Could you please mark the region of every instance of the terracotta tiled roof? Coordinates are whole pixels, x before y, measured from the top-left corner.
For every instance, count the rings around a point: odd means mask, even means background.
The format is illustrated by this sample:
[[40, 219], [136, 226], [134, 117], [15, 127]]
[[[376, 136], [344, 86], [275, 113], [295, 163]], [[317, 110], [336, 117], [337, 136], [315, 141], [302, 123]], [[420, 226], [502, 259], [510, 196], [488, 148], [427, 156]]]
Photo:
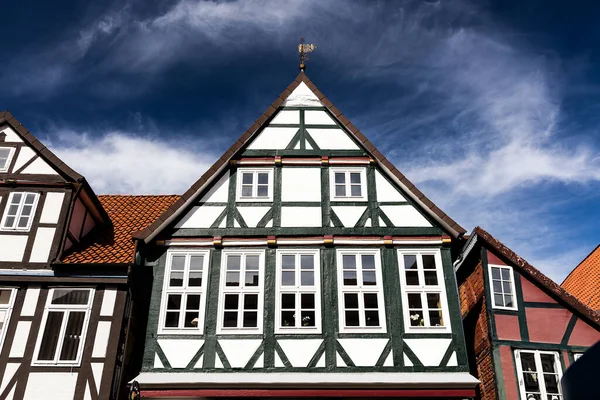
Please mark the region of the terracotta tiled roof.
[[600, 311], [600, 244], [568, 275], [561, 285], [563, 288], [571, 293], [590, 308]]
[[112, 221], [114, 227], [113, 231], [106, 231], [96, 234], [90, 234], [90, 240], [81, 244], [65, 255], [62, 262], [67, 263], [132, 263], [134, 259], [135, 244], [131, 233], [145, 228], [181, 197], [177, 195], [143, 195], [138, 196], [126, 195], [100, 195], [99, 199]]

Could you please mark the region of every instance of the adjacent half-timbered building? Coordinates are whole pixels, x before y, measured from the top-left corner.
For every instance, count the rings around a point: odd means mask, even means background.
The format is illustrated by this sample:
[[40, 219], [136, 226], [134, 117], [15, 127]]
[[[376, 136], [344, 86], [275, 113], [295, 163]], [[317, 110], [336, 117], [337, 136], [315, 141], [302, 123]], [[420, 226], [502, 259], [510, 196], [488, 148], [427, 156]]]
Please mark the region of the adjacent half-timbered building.
[[559, 382], [564, 371], [591, 346], [600, 341], [600, 316], [563, 289], [481, 228], [476, 228], [467, 242], [456, 263], [456, 267], [464, 329], [472, 372], [481, 382], [478, 395], [482, 399], [531, 400], [535, 399], [554, 400], [563, 399]]
[[131, 384], [145, 398], [264, 397], [394, 397], [473, 398], [477, 382], [469, 372], [451, 253], [452, 247], [465, 231], [423, 195], [330, 103], [302, 71], [296, 79], [236, 143], [171, 207], [151, 225], [134, 236], [139, 240], [137, 258], [154, 273], [142, 371]]
[[[166, 208], [147, 216], [147, 223], [134, 225], [124, 233], [113, 225], [103, 206], [82, 176], [71, 169], [47, 149], [7, 111], [0, 114], [0, 399], [115, 399], [122, 373], [123, 344], [126, 336], [124, 320], [127, 302], [130, 267], [134, 264], [134, 249], [130, 233], [144, 227]], [[100, 248], [109, 248], [120, 252], [121, 257], [109, 259], [93, 251]], [[144, 221], [134, 210], [128, 208], [131, 217]]]

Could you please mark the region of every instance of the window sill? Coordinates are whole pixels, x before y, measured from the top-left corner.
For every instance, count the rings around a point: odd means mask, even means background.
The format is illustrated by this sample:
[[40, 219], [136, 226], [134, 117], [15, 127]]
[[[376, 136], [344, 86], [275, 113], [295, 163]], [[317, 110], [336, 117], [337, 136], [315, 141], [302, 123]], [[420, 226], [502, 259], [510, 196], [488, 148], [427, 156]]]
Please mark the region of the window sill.
[[180, 335], [191, 336], [189, 335], [198, 336], [202, 336], [203, 332], [198, 330], [188, 329], [180, 329], [166, 330], [162, 329], [157, 331], [157, 335], [172, 336], [176, 335]]
[[218, 328], [216, 332], [216, 334], [221, 335], [259, 335], [263, 334], [263, 330], [262, 329], [248, 328], [233, 328], [229, 329], [225, 328]]
[[53, 368], [68, 367], [81, 367], [81, 360], [76, 360], [78, 361], [70, 362], [61, 362], [47, 361], [49, 362], [41, 361], [33, 361], [31, 364], [32, 367], [49, 367]]
[[255, 198], [236, 198], [236, 202], [273, 202], [273, 198], [271, 197], [267, 198], [263, 197], [259, 197]]
[[387, 333], [386, 329], [383, 327], [340, 327], [339, 329], [339, 333], [350, 334], [362, 334]]
[[335, 202], [366, 202], [368, 201], [367, 197], [363, 196], [359, 196], [361, 197], [332, 197], [331, 196], [330, 201]]
[[283, 335], [288, 334], [308, 335], [313, 334], [322, 334], [321, 327], [312, 327], [310, 328], [276, 328], [274, 333]]
[[406, 333], [451, 333], [451, 330], [449, 326], [440, 326], [424, 327], [426, 326], [412, 327], [410, 326], [406, 328]]

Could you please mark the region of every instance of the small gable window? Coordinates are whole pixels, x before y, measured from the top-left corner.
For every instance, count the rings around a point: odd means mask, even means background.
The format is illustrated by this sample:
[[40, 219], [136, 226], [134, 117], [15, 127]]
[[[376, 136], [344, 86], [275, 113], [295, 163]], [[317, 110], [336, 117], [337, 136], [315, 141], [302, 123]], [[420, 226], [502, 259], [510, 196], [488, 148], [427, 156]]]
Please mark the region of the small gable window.
[[14, 153], [14, 148], [12, 147], [0, 147], [0, 172], [7, 172]]
[[545, 351], [519, 350], [515, 350], [515, 356], [520, 390], [522, 399], [539, 399], [558, 400], [562, 399], [562, 395], [560, 387], [561, 371], [561, 366], [558, 353]]
[[209, 256], [209, 251], [170, 251], [168, 255], [164, 285], [161, 312], [161, 319], [162, 323], [159, 329], [159, 333], [179, 333], [183, 330], [187, 333], [193, 333], [202, 334], [203, 326], [206, 280]]
[[70, 365], [75, 366], [80, 364], [90, 313], [94, 290], [86, 289], [56, 288], [49, 291], [46, 305], [41, 325], [43, 328], [40, 332], [36, 349], [36, 364]]
[[238, 169], [237, 197], [237, 201], [273, 201], [273, 169]]
[[16, 295], [16, 289], [10, 288], [0, 288], [0, 349], [2, 348], [3, 342], [6, 335], [6, 331], [8, 330], [8, 325], [13, 307]]
[[346, 168], [330, 168], [330, 185], [331, 201], [367, 201], [366, 178], [365, 168], [344, 169]]
[[489, 273], [491, 285], [492, 299], [492, 304], [493, 308], [502, 309], [517, 310], [517, 305], [515, 295], [514, 280], [514, 276], [512, 268], [508, 266], [495, 265], [491, 264], [489, 266]]
[[38, 200], [39, 195], [35, 193], [19, 192], [12, 192], [8, 200], [0, 226], [1, 230], [25, 231], [29, 231], [31, 227], [33, 218]]

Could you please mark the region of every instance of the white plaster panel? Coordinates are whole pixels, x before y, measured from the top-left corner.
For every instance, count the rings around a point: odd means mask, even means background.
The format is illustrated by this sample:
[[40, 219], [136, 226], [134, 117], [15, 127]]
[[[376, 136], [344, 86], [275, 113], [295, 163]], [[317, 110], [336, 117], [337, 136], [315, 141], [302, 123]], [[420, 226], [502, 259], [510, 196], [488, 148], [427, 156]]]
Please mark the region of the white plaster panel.
[[104, 365], [103, 363], [91, 363], [92, 373], [96, 387], [99, 388], [101, 387], [102, 378], [102, 374]]
[[384, 201], [393, 201], [395, 202], [406, 201], [406, 199], [380, 172], [376, 170], [375, 175], [377, 198], [377, 200], [381, 202]]
[[88, 213], [87, 217], [86, 217], [84, 226], [82, 232], [82, 237], [88, 234], [94, 227], [96, 225], [94, 220], [89, 213]]
[[237, 207], [237, 209], [240, 213], [244, 221], [248, 227], [256, 227], [258, 223], [262, 218], [270, 209], [272, 207], [247, 207], [241, 206], [243, 207]]
[[8, 363], [6, 366], [4, 373], [1, 379], [0, 392], [1, 393], [2, 393], [8, 384], [8, 383], [13, 377], [20, 365], [20, 363]]
[[42, 399], [63, 400], [72, 400], [74, 397], [75, 388], [78, 375], [76, 372], [34, 372], [29, 374], [24, 396], [24, 400], [38, 400]]
[[210, 227], [225, 208], [225, 206], [195, 206], [189, 211], [183, 219], [176, 224], [175, 228], [206, 228]]
[[16, 262], [20, 262], [22, 261], [28, 237], [27, 235], [19, 235], [21, 236], [2, 234], [0, 231], [0, 261]]
[[224, 366], [220, 358], [217, 353], [217, 355], [215, 357], [215, 368], [220, 369], [224, 368]]
[[336, 123], [325, 111], [315, 110], [305, 110], [305, 124], [324, 125], [336, 125]]
[[236, 368], [243, 368], [248, 362], [252, 356], [256, 351], [262, 342], [262, 340], [244, 339], [231, 339], [229, 340], [219, 340], [218, 342], [222, 349], [231, 367]]
[[284, 101], [284, 106], [322, 106], [322, 104], [312, 90], [302, 81], [287, 98], [285, 102]]
[[46, 194], [44, 203], [42, 211], [40, 218], [40, 223], [49, 223], [54, 224], [58, 223], [60, 212], [62, 207], [65, 194], [56, 192], [51, 192]]
[[314, 149], [313, 148], [309, 142], [307, 141], [305, 141], [305, 149], [310, 150]]
[[366, 206], [337, 206], [331, 207], [340, 220], [345, 227], [354, 227], [366, 209]]
[[17, 328], [15, 332], [15, 337], [14, 337], [12, 346], [10, 349], [10, 357], [22, 357], [25, 353], [25, 347], [27, 347], [27, 340], [29, 337], [29, 331], [31, 328], [31, 321], [19, 321], [17, 324]]
[[90, 386], [88, 382], [86, 385], [86, 388], [84, 396], [84, 400], [92, 400], [92, 398]]
[[396, 227], [431, 227], [432, 225], [428, 222], [426, 218], [421, 215], [417, 209], [410, 205], [401, 205], [399, 206], [380, 206], [380, 207]]
[[322, 223], [321, 207], [282, 207], [281, 212], [281, 227], [321, 227]]
[[447, 366], [458, 366], [456, 352], [453, 352], [451, 356], [448, 361]]
[[319, 359], [315, 365], [317, 367], [326, 367], [325, 358], [325, 352], [324, 352]]
[[382, 339], [338, 339], [338, 341], [342, 346], [350, 358], [356, 366], [375, 366], [377, 361], [381, 355], [389, 339]]
[[385, 360], [383, 364], [383, 366], [394, 366], [393, 357], [393, 350], [391, 350], [389, 354]]
[[285, 367], [285, 365], [281, 359], [278, 353], [276, 351], [275, 354], [275, 364], [274, 362], [275, 367]]
[[239, 228], [241, 228], [241, 226], [236, 218], [235, 220], [234, 218], [234, 227]]
[[40, 291], [40, 287], [28, 287], [26, 291], [24, 302], [21, 311], [21, 316], [34, 316]]
[[1, 131], [6, 134], [5, 141], [7, 143], [22, 143], [23, 141], [19, 135], [10, 127], [7, 127]]
[[254, 368], [264, 368], [264, 354], [265, 353], [261, 354], [254, 365], [253, 369]]
[[106, 354], [107, 347], [110, 334], [111, 322], [109, 321], [99, 321], [98, 324], [95, 338], [94, 339], [94, 344], [93, 348], [92, 357], [105, 358]]
[[14, 397], [15, 392], [16, 388], [17, 385], [14, 385], [13, 387], [6, 397], [5, 400], [12, 400]]
[[404, 354], [404, 365], [407, 366], [413, 366], [413, 364], [409, 358], [408, 358], [406, 354]]
[[288, 168], [284, 167], [282, 170], [282, 201], [295, 201], [300, 202], [302, 201], [321, 202], [321, 172], [320, 168]]
[[71, 220], [69, 227], [70, 232], [74, 236], [76, 240], [80, 240], [80, 234], [81, 228], [84, 222], [84, 219], [86, 212], [85, 206], [83, 204], [80, 199], [77, 199], [74, 206], [72, 213]]
[[293, 137], [297, 132], [299, 128], [280, 128], [266, 127], [247, 148], [250, 149], [270, 149], [274, 150], [279, 149], [285, 149], [291, 141]]
[[404, 342], [408, 345], [415, 355], [424, 366], [439, 366], [440, 363], [447, 349], [451, 342], [451, 339], [404, 339]]
[[379, 226], [382, 227], [387, 227], [387, 225], [380, 216], [379, 219]]
[[278, 342], [293, 367], [306, 367], [322, 342], [322, 339], [291, 339], [289, 340], [278, 340]]
[[307, 129], [308, 132], [320, 149], [331, 149], [354, 150], [358, 150], [360, 149], [354, 141], [349, 137], [347, 133], [340, 129], [316, 129]]
[[51, 228], [41, 227], [37, 229], [37, 230], [29, 261], [32, 262], [47, 262], [49, 257], [56, 229], [57, 228]]
[[158, 339], [158, 343], [163, 351], [172, 368], [185, 368], [204, 343], [204, 340], [196, 339]]
[[264, 226], [267, 227], [273, 227], [273, 221], [272, 219]]
[[340, 355], [336, 351], [336, 363], [337, 367], [347, 367], [346, 363], [344, 361]]
[[158, 355], [158, 354], [155, 353], [154, 362], [153, 367], [156, 368], [164, 368], [164, 366]]
[[297, 110], [282, 110], [276, 114], [274, 118], [271, 120], [270, 124], [299, 124], [300, 120], [299, 116], [300, 112]]
[[194, 364], [194, 369], [199, 369], [203, 368], [203, 353], [199, 358], [195, 365]]
[[12, 170], [14, 172], [18, 170], [27, 162], [36, 155], [35, 154], [35, 153], [31, 148], [27, 147], [23, 147], [19, 150], [18, 155]]
[[218, 227], [221, 228], [226, 228], [226, 224], [227, 222], [225, 217], [221, 222]]
[[46, 174], [57, 175], [57, 173], [48, 163], [39, 157], [35, 160], [22, 171], [22, 174]]
[[209, 190], [200, 200], [200, 202], [228, 202], [229, 178], [229, 174], [225, 173], [218, 181], [211, 186]]
[[100, 312], [100, 316], [112, 316], [114, 311], [115, 304], [117, 291], [114, 289], [105, 289], [104, 293]]

